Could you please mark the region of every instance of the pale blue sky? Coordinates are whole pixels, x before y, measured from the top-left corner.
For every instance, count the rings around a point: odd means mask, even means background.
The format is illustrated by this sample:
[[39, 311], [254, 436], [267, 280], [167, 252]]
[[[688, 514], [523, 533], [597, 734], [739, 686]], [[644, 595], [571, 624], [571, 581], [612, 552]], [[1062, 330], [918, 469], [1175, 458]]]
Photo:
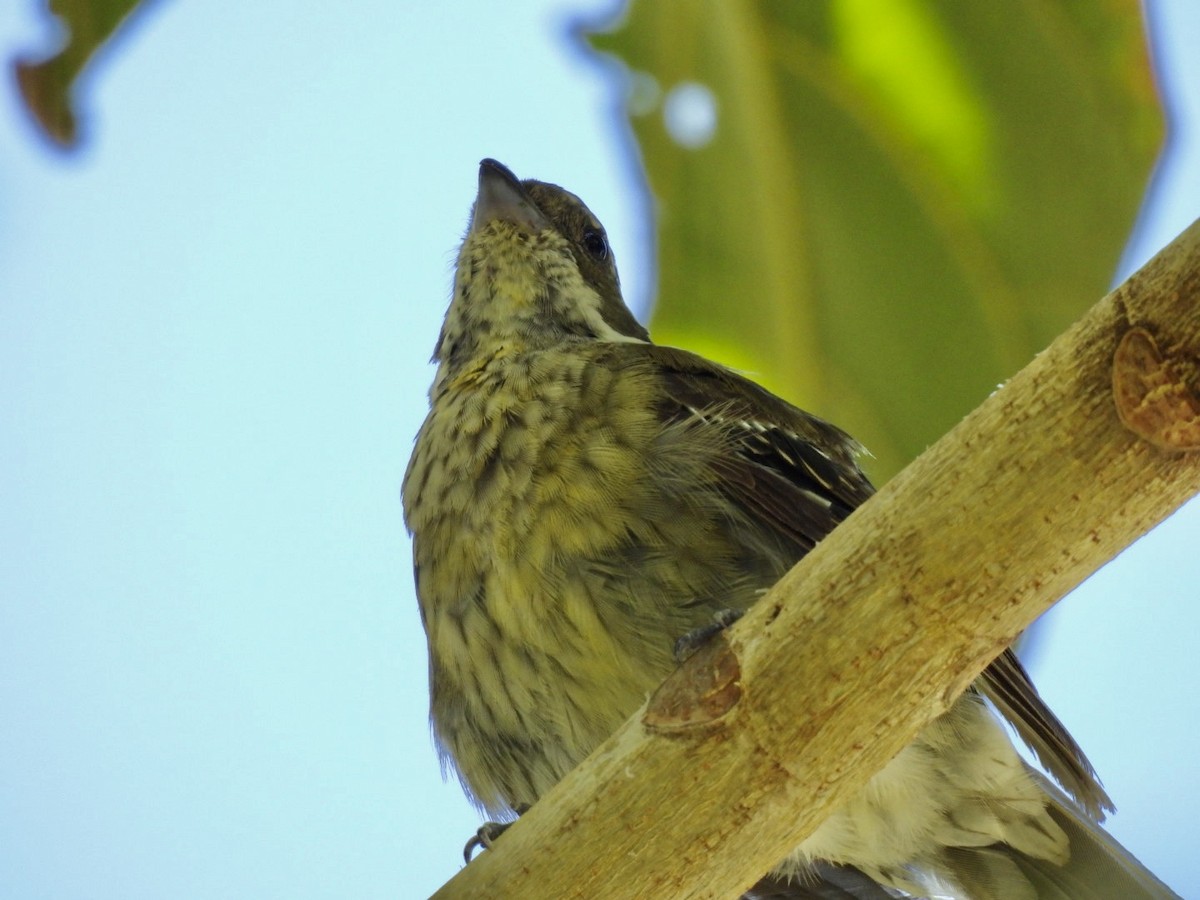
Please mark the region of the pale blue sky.
[[[486, 155], [576, 190], [609, 227], [630, 296], [644, 299], [652, 279], [638, 176], [614, 110], [616, 91], [563, 40], [570, 10], [559, 3], [309, 3], [197, 3], [161, 2], [90, 85], [91, 144], [69, 161], [46, 152], [24, 125], [7, 85], [0, 93], [0, 640], [0, 896], [7, 898], [424, 897], [459, 868], [461, 846], [479, 822], [455, 783], [442, 783], [426, 725], [425, 650], [412, 589], [398, 489], [432, 372], [426, 364], [447, 299], [451, 261], [473, 197], [477, 160]], [[1031, 660], [1042, 690], [1091, 755], [1120, 809], [1111, 829], [1184, 895], [1200, 896], [1194, 805], [1200, 800], [1200, 683], [1189, 658], [1200, 629], [1200, 510], [1193, 506], [1116, 561], [1054, 611]], [[1150, 4], [1180, 130], [1128, 264], [1139, 264], [1200, 213], [1200, 11], [1187, 0]], [[29, 1], [0, 5], [0, 56], [36, 43], [43, 30]], [[596, 14], [611, 4], [590, 0], [579, 7]]]

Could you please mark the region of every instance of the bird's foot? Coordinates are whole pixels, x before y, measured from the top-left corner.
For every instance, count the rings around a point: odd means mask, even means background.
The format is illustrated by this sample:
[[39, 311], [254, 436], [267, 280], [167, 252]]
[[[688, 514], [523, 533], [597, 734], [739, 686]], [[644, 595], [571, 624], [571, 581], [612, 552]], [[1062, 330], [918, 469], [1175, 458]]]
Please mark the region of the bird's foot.
[[[465, 863], [470, 863], [474, 853], [478, 849], [490, 849], [493, 844], [514, 822], [496, 822], [490, 821], [484, 823], [466, 844], [463, 851]], [[530, 807], [530, 803], [515, 804], [514, 809], [518, 816], [523, 815]]]
[[744, 610], [725, 608], [717, 611], [710, 622], [684, 634], [675, 642], [673, 651], [676, 662], [681, 664], [703, 646], [717, 634], [730, 627], [744, 615]]

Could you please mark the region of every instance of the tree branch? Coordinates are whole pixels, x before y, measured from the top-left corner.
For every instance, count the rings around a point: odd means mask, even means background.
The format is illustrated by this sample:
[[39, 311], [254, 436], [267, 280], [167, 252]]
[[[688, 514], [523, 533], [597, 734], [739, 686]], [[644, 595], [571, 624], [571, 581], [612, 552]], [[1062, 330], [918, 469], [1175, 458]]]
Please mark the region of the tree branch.
[[730, 897], [749, 887], [890, 760], [930, 719], [943, 712], [997, 654], [1054, 602], [1200, 490], [1200, 275], [1200, 221], [1108, 297], [825, 539], [735, 626], [673, 674], [639, 712], [474, 862], [443, 887], [437, 897]]

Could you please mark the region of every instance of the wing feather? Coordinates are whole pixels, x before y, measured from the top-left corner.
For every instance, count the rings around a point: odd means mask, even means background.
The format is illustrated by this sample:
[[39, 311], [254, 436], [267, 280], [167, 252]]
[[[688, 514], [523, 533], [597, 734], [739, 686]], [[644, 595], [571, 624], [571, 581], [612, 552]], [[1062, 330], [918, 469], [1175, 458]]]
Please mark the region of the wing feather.
[[[791, 548], [796, 562], [875, 491], [856, 461], [865, 451], [854, 439], [831, 424], [792, 405], [732, 371], [686, 351], [649, 344], [617, 344], [612, 352], [626, 355], [620, 365], [649, 365], [661, 383], [660, 411], [667, 422], [696, 417], [723, 429], [731, 452], [712, 462], [724, 495], [751, 521], [768, 528]], [[995, 706], [1050, 773], [1093, 819], [1102, 820], [1104, 812], [1113, 808], [1085, 754], [1042, 699], [1012, 650], [1008, 649], [989, 665], [975, 685]]]

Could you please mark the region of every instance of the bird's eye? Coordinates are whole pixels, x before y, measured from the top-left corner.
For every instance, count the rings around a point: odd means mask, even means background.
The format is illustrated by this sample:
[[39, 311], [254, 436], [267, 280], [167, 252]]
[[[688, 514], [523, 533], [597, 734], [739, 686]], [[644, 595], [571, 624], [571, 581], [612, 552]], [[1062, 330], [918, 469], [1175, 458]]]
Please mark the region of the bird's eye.
[[583, 246], [592, 257], [599, 261], [605, 260], [608, 256], [609, 250], [606, 238], [602, 232], [592, 229], [587, 229], [583, 235]]

